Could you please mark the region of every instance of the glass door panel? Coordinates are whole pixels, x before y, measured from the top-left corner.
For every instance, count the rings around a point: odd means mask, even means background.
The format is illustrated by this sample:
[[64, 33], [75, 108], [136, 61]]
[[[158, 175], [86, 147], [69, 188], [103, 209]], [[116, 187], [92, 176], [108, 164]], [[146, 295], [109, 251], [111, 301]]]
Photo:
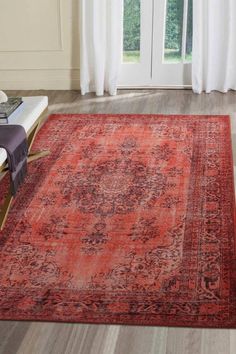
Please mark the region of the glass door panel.
[[192, 0], [154, 0], [154, 7], [153, 58], [152, 62], [153, 64], [151, 85], [161, 87], [172, 87], [174, 88], [191, 87], [191, 65], [192, 43]]
[[165, 55], [164, 53], [165, 62], [190, 62], [192, 58], [192, 0], [167, 0], [166, 16], [165, 37]]
[[165, 39], [164, 58], [165, 62], [179, 62], [182, 60], [182, 56], [183, 22], [184, 0], [167, 0], [166, 9], [166, 18], [165, 35]]
[[192, 34], [192, 4], [193, 0], [124, 0], [124, 29], [123, 52], [123, 63], [120, 84], [126, 86], [152, 86], [181, 87], [191, 85]]
[[152, 28], [153, 6], [153, 0], [124, 0], [124, 16], [123, 39], [123, 62], [119, 85], [122, 86], [139, 86], [148, 85], [151, 80], [152, 43]]
[[140, 63], [140, 54], [141, 32], [141, 0], [124, 0], [124, 24], [123, 29], [124, 27], [123, 34], [123, 63]]
[[188, 11], [187, 22], [187, 26], [186, 45], [186, 58], [185, 58], [187, 62], [191, 62], [192, 60], [192, 47], [193, 29], [193, 0], [189, 0], [188, 3]]

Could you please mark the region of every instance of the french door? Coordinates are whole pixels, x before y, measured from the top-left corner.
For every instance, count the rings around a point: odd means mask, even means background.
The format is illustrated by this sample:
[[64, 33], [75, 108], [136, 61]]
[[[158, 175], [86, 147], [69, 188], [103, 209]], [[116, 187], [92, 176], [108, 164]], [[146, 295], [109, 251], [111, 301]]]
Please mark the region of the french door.
[[192, 0], [124, 0], [124, 21], [123, 62], [119, 85], [127, 87], [137, 86], [170, 87], [184, 87], [191, 86], [191, 65], [192, 43]]

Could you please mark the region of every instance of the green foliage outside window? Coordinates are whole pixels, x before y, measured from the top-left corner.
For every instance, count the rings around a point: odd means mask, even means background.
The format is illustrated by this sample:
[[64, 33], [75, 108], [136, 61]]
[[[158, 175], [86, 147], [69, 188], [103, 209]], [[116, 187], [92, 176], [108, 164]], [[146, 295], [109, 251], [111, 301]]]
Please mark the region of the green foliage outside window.
[[[180, 60], [182, 55], [182, 41], [183, 19], [183, 14], [184, 0], [167, 0], [165, 46], [165, 59], [171, 61]], [[140, 14], [140, 0], [124, 0], [124, 61], [129, 62], [135, 62], [139, 61], [140, 53], [140, 21], [141, 23]], [[188, 13], [188, 17], [186, 49], [186, 59], [191, 61], [192, 43], [192, 0], [189, 0]]]
[[191, 56], [192, 52], [192, 45], [193, 27], [193, 0], [189, 0], [188, 7], [188, 21], [187, 34], [186, 51], [187, 56]]
[[[182, 61], [182, 46], [183, 24], [183, 20], [184, 0], [167, 0], [166, 22], [165, 45], [165, 61]], [[193, 2], [192, 0], [188, 0], [188, 15], [186, 45], [186, 56], [183, 60], [191, 61], [192, 51], [192, 13], [193, 7], [192, 9]]]
[[124, 50], [127, 51], [136, 51], [140, 50], [140, 0], [124, 0]]
[[167, 0], [166, 25], [165, 47], [165, 49], [174, 49], [179, 52], [181, 53], [182, 43], [182, 37], [183, 15], [183, 4], [184, 0]]

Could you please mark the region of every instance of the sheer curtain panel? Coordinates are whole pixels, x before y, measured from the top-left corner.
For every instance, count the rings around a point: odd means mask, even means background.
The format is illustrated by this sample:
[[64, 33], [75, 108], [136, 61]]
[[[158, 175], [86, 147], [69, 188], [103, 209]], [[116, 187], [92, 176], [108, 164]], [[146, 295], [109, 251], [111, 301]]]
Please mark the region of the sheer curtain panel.
[[115, 95], [117, 90], [117, 82], [121, 64], [122, 54], [123, 20], [123, 0], [80, 0], [80, 72], [81, 90], [82, 96], [88, 92], [95, 92], [98, 96], [103, 95], [105, 90], [111, 95]]
[[213, 90], [217, 90], [222, 92], [226, 92], [231, 89], [236, 89], [236, 0], [193, 0], [193, 50], [192, 73], [192, 83], [194, 92], [199, 93], [206, 90], [207, 94]]

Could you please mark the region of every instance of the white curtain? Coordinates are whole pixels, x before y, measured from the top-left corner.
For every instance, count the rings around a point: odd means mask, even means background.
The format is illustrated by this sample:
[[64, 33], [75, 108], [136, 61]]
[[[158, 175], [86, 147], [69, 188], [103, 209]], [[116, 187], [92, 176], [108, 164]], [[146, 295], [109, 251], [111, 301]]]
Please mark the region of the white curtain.
[[80, 0], [80, 72], [81, 92], [83, 95], [89, 92], [95, 92], [99, 96], [104, 94], [104, 91], [108, 91], [111, 95], [115, 95], [117, 90], [117, 83], [121, 64], [122, 52], [123, 22], [123, 0]]
[[230, 89], [236, 89], [236, 0], [193, 0], [193, 50], [192, 73], [193, 92], [200, 93], [205, 90], [208, 93], [213, 90], [217, 90], [222, 92], [226, 92]]

